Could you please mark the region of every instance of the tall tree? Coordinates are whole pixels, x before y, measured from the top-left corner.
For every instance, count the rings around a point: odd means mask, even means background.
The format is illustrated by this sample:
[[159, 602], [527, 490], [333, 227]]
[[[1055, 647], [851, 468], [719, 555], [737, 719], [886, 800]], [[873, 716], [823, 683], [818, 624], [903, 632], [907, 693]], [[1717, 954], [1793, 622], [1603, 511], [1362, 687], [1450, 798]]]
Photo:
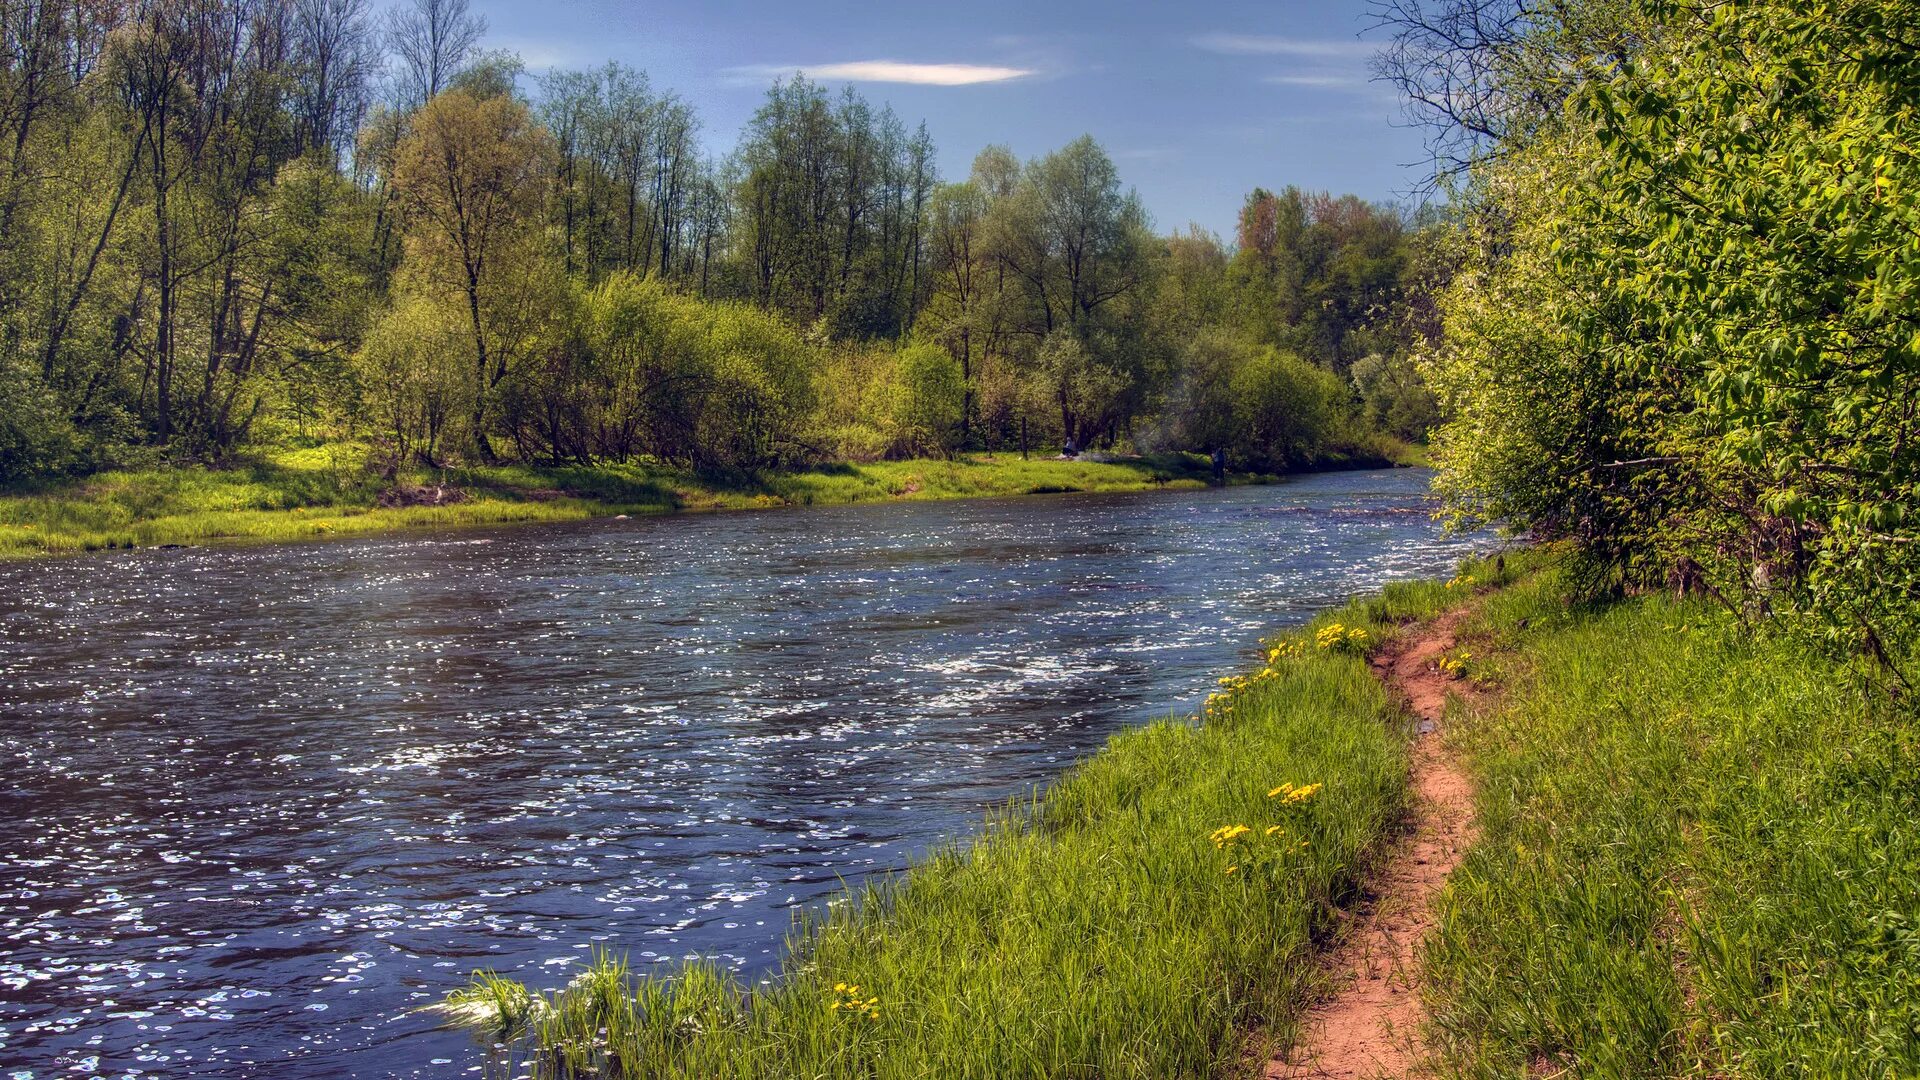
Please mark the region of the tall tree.
[[469, 402], [472, 447], [483, 460], [493, 458], [486, 423], [489, 398], [528, 346], [529, 325], [539, 317], [531, 305], [532, 291], [540, 288], [539, 243], [542, 185], [552, 154], [551, 137], [536, 124], [525, 104], [507, 97], [478, 98], [458, 89], [434, 97], [420, 110], [396, 152], [394, 186], [407, 205], [412, 224], [407, 234], [409, 269], [420, 287], [457, 296], [467, 315], [471, 338]]
[[397, 99], [404, 108], [417, 108], [448, 88], [473, 53], [486, 30], [485, 19], [470, 13], [468, 0], [410, 0], [389, 10], [386, 29], [387, 45], [400, 63], [395, 76]]
[[336, 155], [351, 149], [371, 102], [372, 81], [383, 59], [369, 15], [369, 0], [294, 0], [291, 30], [293, 58], [298, 70], [291, 104], [300, 141], [306, 146]]
[[1016, 323], [1052, 388], [1065, 438], [1084, 447], [1098, 434], [1112, 436], [1142, 402], [1146, 389], [1140, 346], [1144, 312], [1139, 303], [1148, 287], [1150, 271], [1148, 221], [1137, 195], [1122, 189], [1112, 160], [1091, 137], [1083, 137], [1027, 166], [1010, 192], [994, 204], [991, 246], [1024, 299]]

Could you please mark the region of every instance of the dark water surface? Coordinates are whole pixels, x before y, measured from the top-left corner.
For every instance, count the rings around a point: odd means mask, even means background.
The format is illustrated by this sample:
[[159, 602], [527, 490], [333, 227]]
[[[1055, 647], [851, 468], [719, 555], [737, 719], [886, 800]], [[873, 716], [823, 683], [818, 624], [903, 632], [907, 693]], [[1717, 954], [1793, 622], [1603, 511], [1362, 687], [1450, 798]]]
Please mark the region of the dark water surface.
[[467, 1040], [409, 1014], [486, 965], [545, 986], [563, 983], [597, 946], [627, 953], [638, 967], [700, 953], [761, 973], [775, 962], [793, 908], [972, 828], [983, 807], [1049, 779], [1121, 726], [1194, 707], [1217, 675], [1248, 658], [1259, 635], [1387, 579], [1444, 573], [1468, 547], [1431, 523], [1423, 470], [1318, 475], [1283, 485], [1200, 492], [883, 505], [482, 530], [309, 544], [134, 552], [0, 567], [0, 1078], [101, 1075], [329, 1077], [456, 1076], [478, 1067]]

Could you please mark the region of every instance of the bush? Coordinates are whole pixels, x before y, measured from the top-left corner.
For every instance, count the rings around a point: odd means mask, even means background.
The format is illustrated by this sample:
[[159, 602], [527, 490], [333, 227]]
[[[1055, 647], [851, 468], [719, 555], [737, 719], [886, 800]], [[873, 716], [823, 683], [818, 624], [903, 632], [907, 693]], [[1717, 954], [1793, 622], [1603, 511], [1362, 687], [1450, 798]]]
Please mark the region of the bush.
[[81, 441], [54, 392], [41, 379], [38, 371], [16, 357], [0, 357], [0, 483], [11, 483], [67, 472], [81, 463]]
[[904, 348], [896, 355], [892, 418], [896, 434], [895, 451], [905, 456], [932, 454], [949, 457], [959, 446], [966, 388], [960, 364], [945, 348], [921, 342]]
[[1242, 363], [1231, 380], [1232, 394], [1238, 405], [1235, 427], [1235, 445], [1246, 460], [1258, 469], [1282, 469], [1310, 464], [1322, 455], [1338, 437], [1343, 423], [1346, 391], [1337, 376], [1290, 353], [1268, 348], [1259, 350]]

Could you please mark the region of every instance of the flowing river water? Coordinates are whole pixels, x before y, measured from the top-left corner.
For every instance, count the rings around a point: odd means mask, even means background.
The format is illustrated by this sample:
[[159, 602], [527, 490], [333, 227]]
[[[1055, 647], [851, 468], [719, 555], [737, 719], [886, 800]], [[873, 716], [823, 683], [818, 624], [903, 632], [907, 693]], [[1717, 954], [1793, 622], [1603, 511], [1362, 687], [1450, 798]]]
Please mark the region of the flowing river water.
[[469, 1040], [412, 1013], [487, 966], [544, 987], [565, 982], [599, 947], [626, 954], [637, 968], [702, 954], [762, 977], [776, 964], [793, 911], [972, 829], [985, 807], [1044, 783], [1122, 726], [1194, 709], [1217, 676], [1251, 659], [1259, 636], [1391, 579], [1443, 574], [1477, 542], [1440, 536], [1421, 469], [1324, 474], [1272, 486], [1191, 492], [908, 503], [477, 530], [304, 544], [127, 552], [0, 567], [0, 1076], [454, 1077], [480, 1066]]

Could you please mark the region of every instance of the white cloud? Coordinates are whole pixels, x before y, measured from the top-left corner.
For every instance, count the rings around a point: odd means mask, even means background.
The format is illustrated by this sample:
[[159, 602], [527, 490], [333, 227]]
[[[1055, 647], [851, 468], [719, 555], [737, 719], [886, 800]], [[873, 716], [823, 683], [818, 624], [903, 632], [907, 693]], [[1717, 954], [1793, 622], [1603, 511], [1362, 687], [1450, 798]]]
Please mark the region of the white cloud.
[[868, 60], [809, 65], [758, 65], [729, 69], [730, 74], [770, 77], [801, 75], [816, 79], [884, 83], [900, 83], [939, 86], [959, 86], [1008, 81], [1035, 75], [1035, 70], [1024, 68], [956, 63], [915, 63], [887, 60]]
[[1321, 57], [1354, 57], [1367, 55], [1375, 51], [1375, 45], [1355, 40], [1325, 40], [1290, 38], [1281, 36], [1222, 33], [1209, 33], [1194, 37], [1190, 42], [1196, 47], [1206, 51], [1232, 55], [1275, 55]]
[[1327, 74], [1297, 74], [1264, 76], [1260, 81], [1273, 85], [1328, 89], [1357, 89], [1366, 85], [1366, 80], [1354, 76]]

